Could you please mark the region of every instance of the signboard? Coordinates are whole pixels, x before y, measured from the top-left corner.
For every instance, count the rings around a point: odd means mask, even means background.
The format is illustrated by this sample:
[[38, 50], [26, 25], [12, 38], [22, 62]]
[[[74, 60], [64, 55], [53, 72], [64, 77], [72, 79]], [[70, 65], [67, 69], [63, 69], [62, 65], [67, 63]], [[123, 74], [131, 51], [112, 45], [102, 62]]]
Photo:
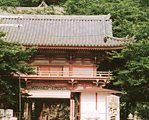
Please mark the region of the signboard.
[[119, 97], [114, 95], [109, 95], [111, 96], [107, 96], [107, 120], [120, 120], [119, 113]]

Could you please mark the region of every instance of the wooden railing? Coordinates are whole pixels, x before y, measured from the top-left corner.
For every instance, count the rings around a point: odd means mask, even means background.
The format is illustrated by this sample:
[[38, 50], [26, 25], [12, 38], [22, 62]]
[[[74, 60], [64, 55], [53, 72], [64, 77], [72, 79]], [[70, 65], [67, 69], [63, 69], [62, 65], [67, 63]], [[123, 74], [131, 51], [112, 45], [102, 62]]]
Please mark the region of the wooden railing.
[[96, 71], [98, 72], [90, 71], [38, 71], [36, 75], [34, 76], [40, 76], [55, 77], [96, 77], [99, 78], [97, 77], [102, 78], [110, 78], [112, 74], [110, 71]]

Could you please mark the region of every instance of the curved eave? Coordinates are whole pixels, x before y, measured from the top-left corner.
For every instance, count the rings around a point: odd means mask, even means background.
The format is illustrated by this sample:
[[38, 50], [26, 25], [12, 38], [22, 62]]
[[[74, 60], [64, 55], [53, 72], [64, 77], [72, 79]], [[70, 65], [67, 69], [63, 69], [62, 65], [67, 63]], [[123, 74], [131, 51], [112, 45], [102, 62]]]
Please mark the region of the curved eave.
[[93, 46], [26, 46], [28, 45], [24, 46], [28, 48], [33, 47], [37, 47], [39, 49], [62, 49], [77, 50], [111, 50], [124, 49], [124, 47], [122, 46], [103, 46], [99, 47]]

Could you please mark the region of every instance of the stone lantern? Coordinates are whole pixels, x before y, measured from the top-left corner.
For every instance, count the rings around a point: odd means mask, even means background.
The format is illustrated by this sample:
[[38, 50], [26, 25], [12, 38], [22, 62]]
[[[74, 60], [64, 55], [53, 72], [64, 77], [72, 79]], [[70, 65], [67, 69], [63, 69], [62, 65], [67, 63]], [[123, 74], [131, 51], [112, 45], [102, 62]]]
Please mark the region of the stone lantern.
[[134, 119], [132, 114], [131, 113], [129, 114], [127, 119], [129, 120], [133, 120]]

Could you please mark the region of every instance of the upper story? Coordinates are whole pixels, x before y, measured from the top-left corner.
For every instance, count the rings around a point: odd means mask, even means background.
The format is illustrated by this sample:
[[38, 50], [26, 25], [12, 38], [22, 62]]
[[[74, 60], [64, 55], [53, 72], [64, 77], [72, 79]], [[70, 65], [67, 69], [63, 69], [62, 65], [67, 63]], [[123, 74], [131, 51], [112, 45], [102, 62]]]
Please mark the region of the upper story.
[[[106, 57], [106, 51], [109, 51], [118, 49], [122, 49], [122, 43], [126, 41], [130, 41], [132, 39], [124, 38], [119, 38], [113, 37], [112, 32], [112, 22], [109, 14], [107, 15], [86, 16], [54, 15], [14, 15], [4, 16], [0, 18], [0, 23], [4, 24], [0, 29], [6, 33], [5, 40], [14, 42], [12, 41], [18, 42], [27, 47], [38, 46], [38, 51], [32, 58], [30, 62], [35, 69], [37, 73], [36, 75], [22, 75], [22, 77], [30, 79], [53, 80], [72, 80], [76, 79], [81, 80], [106, 80], [110, 77], [111, 73], [107, 71], [100, 71], [100, 67], [99, 65]], [[4, 26], [8, 23], [9, 25]]]
[[99, 63], [104, 60], [106, 56], [103, 55], [105, 55], [105, 51], [85, 50], [73, 50], [69, 49], [69, 50], [64, 49], [56, 50], [52, 49], [42, 50], [40, 49], [32, 58], [30, 62], [34, 69], [37, 74], [35, 75], [26, 75], [31, 79], [38, 79], [55, 80], [58, 78], [62, 80], [78, 79], [81, 80], [94, 80], [99, 78], [102, 79], [106, 79], [111, 75], [109, 71], [100, 71]]

